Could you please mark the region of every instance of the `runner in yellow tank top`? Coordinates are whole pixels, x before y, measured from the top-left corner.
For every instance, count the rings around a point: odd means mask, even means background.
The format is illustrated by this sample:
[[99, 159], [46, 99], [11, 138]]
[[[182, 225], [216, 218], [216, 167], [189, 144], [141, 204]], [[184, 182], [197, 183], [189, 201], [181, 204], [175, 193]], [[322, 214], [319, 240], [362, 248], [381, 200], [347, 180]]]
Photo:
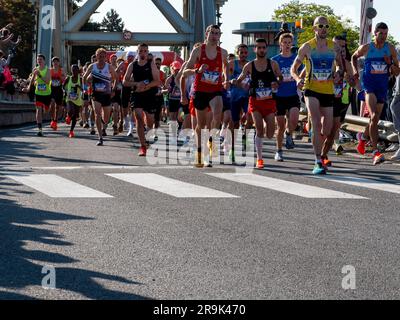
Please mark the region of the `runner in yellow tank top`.
[[[299, 50], [298, 55], [291, 69], [291, 73], [293, 77], [297, 82], [300, 89], [304, 89], [305, 101], [311, 118], [313, 130], [312, 140], [316, 161], [313, 173], [318, 175], [322, 174], [326, 174], [326, 167], [323, 166], [321, 158], [322, 148], [322, 143], [327, 135], [331, 132], [333, 123], [334, 76], [335, 71], [339, 72], [339, 76], [335, 79], [342, 79], [343, 75], [343, 69], [340, 48], [331, 41], [327, 39], [329, 26], [327, 17], [319, 17], [315, 19], [313, 29], [315, 33], [315, 38], [305, 43]], [[303, 62], [306, 67], [306, 81], [302, 80], [298, 70]]]

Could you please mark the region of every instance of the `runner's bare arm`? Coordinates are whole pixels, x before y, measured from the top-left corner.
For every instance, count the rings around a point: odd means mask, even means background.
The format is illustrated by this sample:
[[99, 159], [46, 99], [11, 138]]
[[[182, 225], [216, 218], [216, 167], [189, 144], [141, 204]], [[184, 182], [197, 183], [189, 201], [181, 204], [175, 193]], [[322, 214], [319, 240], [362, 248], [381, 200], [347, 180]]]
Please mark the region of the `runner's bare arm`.
[[242, 72], [237, 79], [233, 79], [231, 83], [234, 85], [240, 84], [248, 75], [252, 75], [251, 74], [252, 67], [251, 69], [252, 62], [250, 62], [246, 64], [242, 70]]
[[165, 83], [165, 88], [166, 89], [162, 90], [162, 94], [167, 94], [169, 92], [169, 88], [172, 81], [172, 77], [170, 77], [172, 76], [168, 77]]
[[290, 71], [293, 78], [298, 83], [302, 81], [302, 78], [299, 73], [299, 69], [305, 59], [308, 55], [310, 48], [311, 47], [307, 44], [304, 44], [299, 50], [298, 54], [292, 66]]
[[395, 47], [391, 44], [390, 43], [390, 47], [392, 59], [393, 63], [390, 69], [391, 73], [395, 76], [397, 77], [400, 73], [399, 62], [397, 54]]
[[341, 48], [335, 42], [335, 48], [334, 46], [335, 53], [335, 57], [336, 71], [340, 73], [338, 74], [343, 78], [345, 67], [343, 64], [342, 54], [341, 52]]
[[198, 61], [200, 57], [200, 52], [201, 48], [199, 46], [198, 48], [194, 48], [188, 61], [184, 71], [184, 77], [187, 77], [196, 73], [196, 71], [195, 66]]
[[84, 83], [87, 83], [88, 81], [88, 79], [91, 74], [93, 68], [93, 64], [91, 64], [87, 69], [83, 77]]
[[367, 53], [369, 49], [369, 44], [365, 44], [365, 45], [360, 46], [353, 55], [351, 59], [352, 68], [353, 68], [354, 77], [359, 78], [358, 61], [359, 58], [365, 56]]
[[183, 71], [187, 64], [187, 62], [184, 62], [181, 68], [178, 73], [177, 72], [176, 79], [177, 83], [180, 83], [180, 80], [183, 75]]
[[222, 53], [223, 69], [224, 76], [225, 82], [225, 89], [228, 90], [230, 89], [230, 85], [229, 81], [230, 77], [230, 69], [228, 65], [227, 58], [228, 60], [228, 52], [224, 49], [222, 49]]
[[135, 83], [133, 77], [133, 63], [129, 64], [128, 68], [125, 74], [123, 81], [123, 85], [126, 87], [134, 87], [135, 85]]
[[118, 75], [116, 72], [114, 67], [110, 65], [110, 71], [112, 78], [112, 88], [115, 89], [117, 85]]
[[283, 81], [283, 76], [278, 63], [277, 62], [272, 60], [272, 68], [275, 75], [279, 83]]

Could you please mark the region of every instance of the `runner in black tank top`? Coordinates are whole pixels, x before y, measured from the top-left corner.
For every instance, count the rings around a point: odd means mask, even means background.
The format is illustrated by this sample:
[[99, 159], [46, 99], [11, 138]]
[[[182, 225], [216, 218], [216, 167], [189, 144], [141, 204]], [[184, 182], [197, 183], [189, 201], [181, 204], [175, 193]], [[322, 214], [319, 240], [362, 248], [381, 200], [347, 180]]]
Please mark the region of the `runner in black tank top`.
[[160, 74], [153, 61], [149, 63], [148, 58], [149, 53], [147, 44], [140, 44], [138, 47], [138, 60], [130, 64], [124, 78], [123, 83], [124, 86], [129, 86], [133, 88], [133, 92], [131, 100], [135, 118], [138, 136], [141, 144], [139, 156], [146, 156], [146, 142], [144, 130], [144, 121], [143, 112], [146, 112], [146, 124], [148, 129], [152, 129], [154, 122], [154, 116], [156, 109], [155, 97], [160, 85]]
[[267, 138], [271, 140], [275, 132], [275, 119], [276, 107], [275, 94], [278, 88], [278, 80], [282, 81], [283, 78], [279, 66], [276, 62], [266, 58], [267, 45], [265, 39], [256, 39], [256, 59], [245, 65], [241, 74], [238, 79], [233, 81], [234, 86], [242, 82], [250, 74], [251, 80], [249, 94], [249, 111], [252, 115], [256, 130], [256, 139], [255, 137], [257, 156], [257, 168], [262, 169], [264, 166], [262, 151], [264, 132], [264, 120], [267, 125]]

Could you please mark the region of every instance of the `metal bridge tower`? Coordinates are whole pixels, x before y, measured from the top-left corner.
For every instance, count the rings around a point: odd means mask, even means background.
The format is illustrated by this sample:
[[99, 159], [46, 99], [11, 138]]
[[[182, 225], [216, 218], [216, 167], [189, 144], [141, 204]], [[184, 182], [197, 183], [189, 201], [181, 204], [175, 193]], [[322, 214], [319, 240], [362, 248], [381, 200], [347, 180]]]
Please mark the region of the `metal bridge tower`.
[[76, 13], [72, 15], [72, 0], [30, 0], [36, 3], [36, 8], [38, 13], [37, 30], [37, 44], [36, 49], [33, 53], [34, 57], [39, 52], [45, 54], [49, 63], [52, 56], [56, 55], [60, 57], [64, 66], [70, 65], [71, 47], [75, 45], [121, 45], [129, 46], [144, 42], [152, 46], [161, 46], [176, 45], [186, 47], [185, 54], [195, 43], [204, 39], [204, 29], [211, 24], [216, 24], [217, 18], [217, 13], [227, 0], [183, 0], [183, 16], [172, 6], [168, 0], [151, 0], [155, 6], [164, 16], [177, 32], [175, 33], [135, 33], [128, 39], [118, 32], [79, 32], [81, 28], [105, 0], [87, 0], [84, 4]]

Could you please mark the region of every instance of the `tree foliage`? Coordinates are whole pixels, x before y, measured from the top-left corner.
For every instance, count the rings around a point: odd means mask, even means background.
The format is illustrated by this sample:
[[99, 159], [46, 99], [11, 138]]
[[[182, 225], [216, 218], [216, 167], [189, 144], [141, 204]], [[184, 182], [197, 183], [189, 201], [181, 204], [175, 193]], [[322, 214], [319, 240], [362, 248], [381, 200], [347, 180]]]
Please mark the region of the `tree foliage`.
[[32, 57], [34, 36], [35, 24], [35, 9], [30, 1], [22, 0], [15, 0], [11, 1], [5, 0], [0, 0], [1, 15], [0, 16], [0, 29], [10, 23], [14, 25], [11, 31], [15, 36], [14, 41], [16, 41], [18, 36], [22, 36], [22, 42], [17, 46], [16, 55], [12, 60], [11, 67], [19, 69], [19, 75], [26, 78], [32, 70]]
[[327, 17], [330, 25], [329, 33], [332, 37], [340, 35], [346, 35], [349, 49], [352, 52], [356, 50], [359, 44], [359, 28], [354, 25], [353, 21], [347, 19], [335, 14], [334, 10], [330, 6], [324, 5], [320, 5], [313, 3], [303, 3], [298, 0], [292, 0], [288, 3], [282, 5], [274, 11], [273, 20], [277, 21], [294, 22], [298, 19], [303, 19], [303, 31], [299, 36], [299, 46], [315, 36], [312, 28], [314, 20], [319, 16], [323, 16]]

